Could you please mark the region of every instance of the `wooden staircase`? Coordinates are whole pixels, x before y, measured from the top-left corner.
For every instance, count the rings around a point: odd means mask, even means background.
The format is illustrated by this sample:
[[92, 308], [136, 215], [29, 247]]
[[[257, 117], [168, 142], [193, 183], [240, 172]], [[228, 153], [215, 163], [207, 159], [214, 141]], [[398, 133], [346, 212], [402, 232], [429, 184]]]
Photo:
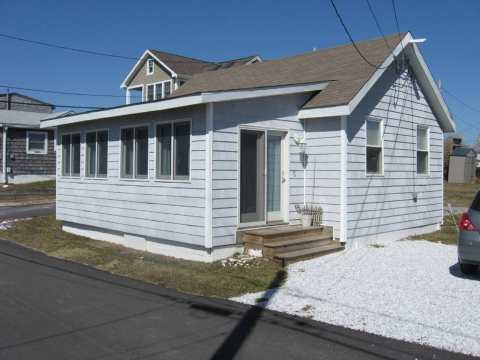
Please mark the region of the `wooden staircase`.
[[338, 242], [333, 240], [331, 232], [325, 229], [312, 227], [306, 228], [299, 225], [283, 225], [281, 226], [267, 227], [240, 231], [240, 239], [244, 243], [245, 249], [261, 249], [264, 257], [268, 258], [279, 263], [283, 266], [293, 262], [309, 259], [337, 251], [343, 250], [345, 247]]

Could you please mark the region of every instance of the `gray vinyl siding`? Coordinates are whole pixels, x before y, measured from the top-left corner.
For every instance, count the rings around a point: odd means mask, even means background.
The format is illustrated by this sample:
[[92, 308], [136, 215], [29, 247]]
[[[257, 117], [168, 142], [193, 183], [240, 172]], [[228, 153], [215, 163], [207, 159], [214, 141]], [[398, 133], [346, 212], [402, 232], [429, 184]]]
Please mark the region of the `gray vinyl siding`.
[[[204, 247], [205, 183], [205, 107], [200, 106], [190, 108], [114, 119], [63, 127], [58, 130], [57, 173], [61, 175], [61, 136], [66, 133], [81, 132], [81, 176], [77, 178], [58, 176], [57, 183], [57, 218], [69, 222], [101, 228], [124, 233], [147, 237], [154, 241], [158, 239]], [[158, 121], [191, 119], [192, 123], [190, 181], [156, 181], [155, 176], [155, 126]], [[149, 125], [149, 175], [147, 180], [120, 179], [120, 128], [134, 125]], [[106, 179], [93, 179], [84, 177], [85, 171], [85, 135], [87, 131], [109, 129], [108, 156], [108, 174]]]
[[[443, 133], [433, 113], [418, 84], [412, 80], [406, 71], [397, 76], [394, 68], [389, 68], [355, 111], [348, 119], [347, 128], [347, 185], [347, 218], [349, 239], [437, 224], [441, 222], [443, 213], [443, 179], [442, 166]], [[366, 130], [365, 121], [368, 115], [384, 120], [384, 176], [366, 176]], [[416, 125], [428, 126], [430, 130], [429, 175], [416, 175]], [[413, 191], [419, 196], [416, 203], [413, 199]]]
[[295, 209], [295, 204], [304, 204], [304, 171], [299, 158], [299, 150], [293, 139], [295, 134], [303, 135], [303, 125], [297, 116], [299, 107], [305, 103], [308, 95], [294, 95], [270, 97], [240, 101], [219, 103], [214, 105], [214, 126], [212, 150], [212, 225], [213, 246], [232, 244], [236, 242], [236, 232], [239, 224], [238, 213], [239, 201], [238, 197], [239, 139], [239, 126], [250, 126], [265, 129], [276, 129], [288, 132], [289, 166], [289, 205], [288, 212], [289, 220], [293, 221], [298, 219]]
[[311, 119], [306, 120], [306, 138], [308, 158], [308, 163], [306, 171], [306, 189], [305, 200], [307, 204], [311, 204], [322, 207], [323, 211], [323, 221], [325, 225], [334, 227], [335, 234], [338, 234], [340, 223], [340, 182], [341, 172], [340, 168], [341, 148], [341, 140], [340, 136], [341, 124], [339, 117], [329, 117], [331, 118]]

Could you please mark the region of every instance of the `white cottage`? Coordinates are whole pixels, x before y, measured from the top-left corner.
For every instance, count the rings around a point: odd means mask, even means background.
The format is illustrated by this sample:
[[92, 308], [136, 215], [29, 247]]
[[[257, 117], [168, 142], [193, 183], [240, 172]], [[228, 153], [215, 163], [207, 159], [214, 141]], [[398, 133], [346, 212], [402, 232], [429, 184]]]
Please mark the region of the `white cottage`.
[[[443, 219], [443, 133], [454, 131], [455, 127], [446, 105], [411, 34], [404, 33], [388, 37], [389, 48], [381, 38], [358, 43], [359, 50], [375, 67], [366, 63], [351, 45], [347, 45], [265, 62], [256, 56], [218, 64], [147, 50], [121, 85], [127, 90], [128, 105], [44, 121], [41, 126], [58, 128], [57, 175], [57, 219], [64, 221], [64, 230], [97, 239], [115, 242], [134, 248], [195, 260], [212, 261], [231, 255], [242, 247], [239, 235], [244, 229], [260, 229], [266, 237], [283, 229], [289, 236], [283, 238], [283, 250], [290, 246], [291, 258], [318, 254], [321, 245], [313, 233], [300, 241], [302, 231], [293, 225], [300, 222], [294, 205], [312, 204], [323, 207], [323, 224], [333, 227], [333, 238], [346, 246], [434, 231]], [[136, 89], [141, 103], [131, 103]]]

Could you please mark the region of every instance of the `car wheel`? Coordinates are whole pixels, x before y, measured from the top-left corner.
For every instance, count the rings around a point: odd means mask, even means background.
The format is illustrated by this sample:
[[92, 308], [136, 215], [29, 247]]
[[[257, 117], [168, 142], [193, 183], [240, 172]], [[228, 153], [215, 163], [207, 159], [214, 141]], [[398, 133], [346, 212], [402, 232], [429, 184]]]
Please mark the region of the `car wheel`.
[[460, 263], [460, 268], [462, 272], [463, 273], [469, 275], [475, 274], [476, 273], [478, 269], [478, 265]]

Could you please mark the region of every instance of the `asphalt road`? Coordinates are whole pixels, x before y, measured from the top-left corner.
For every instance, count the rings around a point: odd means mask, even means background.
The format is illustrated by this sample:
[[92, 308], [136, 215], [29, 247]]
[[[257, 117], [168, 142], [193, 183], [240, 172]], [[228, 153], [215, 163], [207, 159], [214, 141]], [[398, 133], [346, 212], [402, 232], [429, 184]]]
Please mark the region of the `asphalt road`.
[[5, 241], [0, 241], [0, 359], [82, 359], [277, 359], [437, 359], [462, 359], [467, 357], [430, 348], [363, 333], [231, 302], [181, 294], [175, 291], [119, 277], [78, 264], [58, 260]]
[[4, 206], [0, 207], [0, 221], [11, 219], [26, 218], [38, 216], [43, 216], [55, 213], [55, 203], [48, 204], [33, 205], [11, 206]]

